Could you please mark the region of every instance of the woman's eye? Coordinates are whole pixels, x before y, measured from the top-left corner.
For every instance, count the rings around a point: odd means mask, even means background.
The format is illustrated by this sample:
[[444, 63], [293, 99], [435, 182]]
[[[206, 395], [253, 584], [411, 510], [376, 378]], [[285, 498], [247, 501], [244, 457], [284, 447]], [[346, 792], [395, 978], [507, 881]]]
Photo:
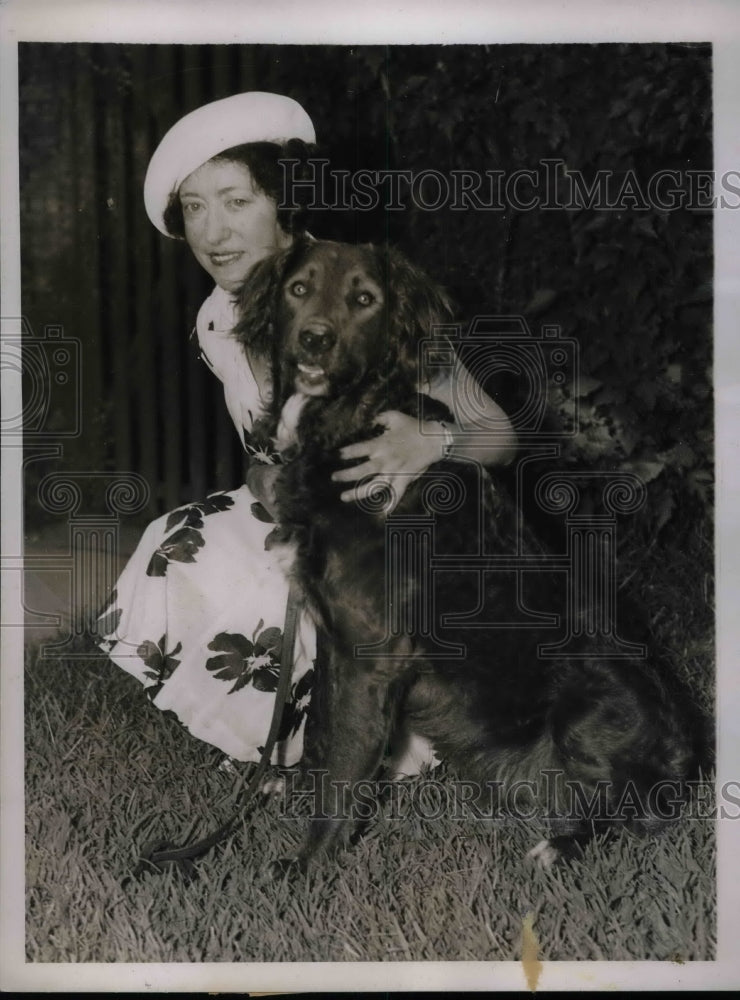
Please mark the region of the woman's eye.
[[229, 203], [232, 208], [241, 209], [245, 207], [249, 204], [249, 200], [241, 198], [234, 198], [236, 199], [231, 199]]
[[370, 293], [365, 291], [358, 294], [356, 299], [357, 303], [363, 306], [369, 306], [375, 301], [374, 296]]
[[202, 205], [198, 203], [187, 203], [182, 206], [183, 213], [187, 215], [192, 215], [196, 214], [202, 209]]
[[297, 281], [292, 284], [291, 289], [292, 294], [298, 297], [304, 296], [307, 292], [307, 286], [303, 282]]

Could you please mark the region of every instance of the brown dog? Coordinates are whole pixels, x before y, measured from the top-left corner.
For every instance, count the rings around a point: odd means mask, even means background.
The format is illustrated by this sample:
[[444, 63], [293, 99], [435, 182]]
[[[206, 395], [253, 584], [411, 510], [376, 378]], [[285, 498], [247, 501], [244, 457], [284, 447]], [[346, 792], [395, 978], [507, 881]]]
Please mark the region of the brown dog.
[[[344, 504], [330, 473], [339, 466], [338, 448], [375, 435], [377, 414], [391, 408], [426, 417], [449, 416], [417, 391], [426, 374], [420, 370], [419, 344], [437, 324], [451, 321], [447, 298], [402, 256], [372, 248], [306, 241], [258, 265], [244, 288], [239, 336], [253, 349], [271, 345], [276, 385], [274, 406], [261, 423], [261, 433], [278, 442], [286, 460], [275, 486], [281, 538], [295, 549], [292, 571], [327, 639], [327, 654], [317, 674], [309, 717], [312, 739], [307, 767], [324, 773], [308, 838], [297, 860], [302, 867], [318, 852], [331, 849], [350, 825], [356, 783], [374, 779], [402, 723], [431, 741], [437, 752], [477, 786], [480, 800], [524, 784], [549, 819], [552, 839], [535, 849], [540, 862], [549, 862], [567, 845], [617, 821], [643, 830], [658, 828], [668, 816], [663, 806], [688, 772], [692, 753], [680, 714], [655, 680], [651, 663], [604, 658], [541, 659], [537, 649], [554, 634], [542, 625], [523, 627], [444, 624], [470, 616], [479, 603], [478, 577], [462, 568], [431, 577], [423, 551], [429, 536], [403, 534], [406, 525], [433, 523], [434, 557], [459, 556], [482, 550], [492, 557], [514, 551], [515, 510], [510, 500], [473, 463], [439, 463], [411, 485], [390, 516], [382, 503]], [[542, 563], [526, 574], [526, 593], [519, 593], [506, 572], [488, 573], [483, 603], [504, 623], [515, 620], [522, 607], [535, 614], [562, 614], [563, 581]], [[459, 502], [434, 506], [433, 488], [455, 481]], [[527, 532], [515, 542], [535, 558], [543, 550]], [[628, 789], [633, 789], [642, 811], [624, 805]], [[392, 548], [396, 537], [406, 538], [403, 553]], [[575, 813], [568, 790], [577, 787]]]

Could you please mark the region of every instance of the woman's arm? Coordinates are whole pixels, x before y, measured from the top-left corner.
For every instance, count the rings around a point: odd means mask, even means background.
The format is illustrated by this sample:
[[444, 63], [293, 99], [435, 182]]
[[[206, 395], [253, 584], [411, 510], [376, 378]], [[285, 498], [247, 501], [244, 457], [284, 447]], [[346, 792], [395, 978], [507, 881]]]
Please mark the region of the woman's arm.
[[419, 420], [397, 411], [387, 411], [377, 419], [385, 429], [379, 437], [347, 446], [340, 453], [343, 459], [366, 458], [364, 463], [334, 473], [332, 478], [338, 482], [352, 482], [372, 476], [371, 480], [340, 494], [344, 501], [354, 501], [365, 497], [382, 482], [392, 481], [397, 502], [408, 486], [432, 464], [443, 459], [473, 459], [485, 465], [500, 465], [509, 463], [516, 453], [517, 441], [513, 426], [504, 412], [483, 390], [465, 366], [458, 362], [452, 375], [424, 387], [427, 394], [445, 404], [454, 417], [454, 422], [446, 422], [443, 426], [432, 421], [422, 427]]
[[458, 361], [452, 375], [435, 382], [426, 389], [427, 394], [445, 404], [454, 417], [454, 424], [446, 423], [446, 427], [451, 433], [452, 440], [445, 443], [450, 445], [447, 458], [474, 459], [485, 465], [506, 465], [515, 457], [518, 437], [508, 417], [498, 404], [485, 393], [478, 382], [463, 364]]

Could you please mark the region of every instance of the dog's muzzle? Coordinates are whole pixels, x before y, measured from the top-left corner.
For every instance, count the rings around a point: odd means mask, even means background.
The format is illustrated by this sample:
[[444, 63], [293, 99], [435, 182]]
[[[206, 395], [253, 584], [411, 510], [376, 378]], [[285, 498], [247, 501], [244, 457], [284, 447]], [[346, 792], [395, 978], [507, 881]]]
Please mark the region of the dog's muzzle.
[[298, 371], [295, 383], [296, 390], [312, 395], [324, 395], [328, 387], [328, 379], [324, 364], [325, 359], [337, 342], [337, 334], [329, 324], [317, 321], [305, 325], [298, 333], [298, 356], [296, 360]]
[[326, 324], [314, 323], [303, 327], [299, 333], [298, 340], [301, 348], [312, 356], [320, 355], [328, 352], [336, 344], [337, 336], [333, 329]]

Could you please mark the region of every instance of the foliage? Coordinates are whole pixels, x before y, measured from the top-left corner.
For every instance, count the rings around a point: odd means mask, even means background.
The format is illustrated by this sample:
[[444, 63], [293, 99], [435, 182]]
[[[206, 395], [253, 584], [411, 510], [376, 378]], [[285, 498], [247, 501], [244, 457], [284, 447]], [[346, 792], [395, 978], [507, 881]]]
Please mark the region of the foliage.
[[[447, 203], [431, 212], [407, 196], [404, 210], [356, 220], [355, 230], [374, 239], [391, 238], [455, 294], [463, 321], [479, 314], [526, 315], [536, 335], [538, 323], [556, 324], [580, 346], [580, 378], [563, 389], [551, 390], [549, 400], [554, 414], [567, 418], [578, 398], [580, 431], [564, 453], [572, 466], [636, 472], [649, 486], [649, 502], [642, 515], [653, 531], [665, 526], [678, 506], [685, 521], [712, 516], [712, 228], [710, 211], [689, 206], [661, 209], [648, 184], [659, 171], [679, 171], [677, 188], [686, 198], [697, 193], [687, 172], [712, 170], [710, 47], [692, 44], [613, 45], [373, 47], [334, 53], [327, 80], [305, 82], [298, 95], [312, 111], [333, 163], [343, 169], [437, 170], [449, 178], [455, 170], [539, 171], [542, 198], [559, 207], [524, 211], [505, 202], [497, 210], [455, 210]], [[610, 172], [609, 197], [619, 208], [568, 207], [575, 172], [590, 186], [600, 170]], [[357, 109], [345, 122], [336, 113], [342, 90]], [[495, 380], [487, 387], [513, 408], [517, 404]], [[336, 228], [338, 220], [321, 217], [321, 230]]]
[[711, 122], [710, 55], [708, 47], [687, 45], [574, 45], [422, 49], [412, 52], [401, 73], [391, 57], [379, 69], [392, 111], [388, 138], [395, 162], [416, 172], [435, 167], [445, 173], [472, 166], [501, 169], [505, 177], [522, 168], [544, 173], [543, 160], [554, 161], [543, 194], [558, 205], [567, 205], [576, 171], [590, 184], [601, 169], [611, 172], [610, 198], [632, 179], [618, 210], [593, 207], [519, 211], [507, 205], [500, 213], [426, 211], [413, 204], [401, 222], [401, 241], [453, 287], [466, 317], [479, 313], [526, 314], [534, 330], [539, 322], [559, 324], [565, 336], [577, 339], [580, 349], [580, 377], [573, 384], [550, 392], [551, 407], [564, 418], [578, 397], [580, 430], [565, 452], [568, 462], [579, 467], [635, 471], [649, 486], [649, 502], [643, 515], [655, 530], [667, 524], [677, 504], [701, 517], [710, 515], [712, 468], [712, 229], [710, 212], [688, 207], [663, 210], [641, 197], [657, 171], [679, 170], [679, 190], [689, 195], [689, 170], [711, 170]]

